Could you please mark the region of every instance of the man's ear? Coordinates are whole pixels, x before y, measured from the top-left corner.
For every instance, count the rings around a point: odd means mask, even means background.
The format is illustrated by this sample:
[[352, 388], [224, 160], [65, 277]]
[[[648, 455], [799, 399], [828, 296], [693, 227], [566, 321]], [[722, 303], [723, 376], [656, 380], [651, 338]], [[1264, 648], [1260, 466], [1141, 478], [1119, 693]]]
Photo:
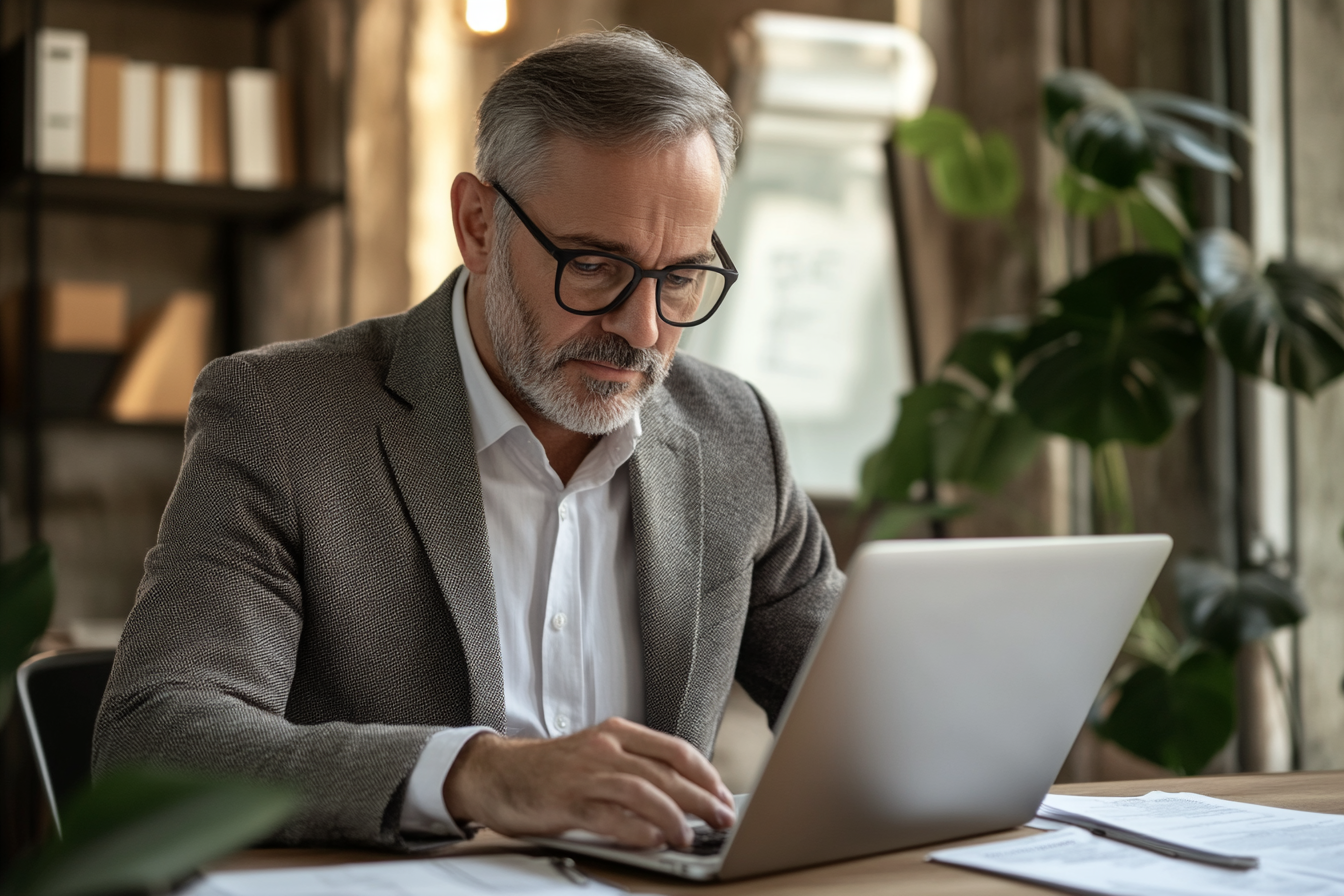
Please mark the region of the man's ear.
[[494, 206], [495, 195], [493, 190], [481, 182], [474, 174], [464, 172], [457, 175], [451, 188], [451, 202], [454, 228], [459, 250], [466, 266], [473, 274], [482, 275], [486, 272], [490, 256], [495, 247]]

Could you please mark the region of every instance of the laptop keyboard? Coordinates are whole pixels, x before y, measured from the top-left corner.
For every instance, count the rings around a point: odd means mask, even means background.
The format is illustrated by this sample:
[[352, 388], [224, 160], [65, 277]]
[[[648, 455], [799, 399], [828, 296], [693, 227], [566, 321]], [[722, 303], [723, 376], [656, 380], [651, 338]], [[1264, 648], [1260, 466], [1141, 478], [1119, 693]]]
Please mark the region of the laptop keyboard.
[[693, 829], [693, 843], [687, 848], [669, 847], [674, 851], [703, 856], [710, 856], [718, 854], [722, 850], [729, 832], [698, 826]]

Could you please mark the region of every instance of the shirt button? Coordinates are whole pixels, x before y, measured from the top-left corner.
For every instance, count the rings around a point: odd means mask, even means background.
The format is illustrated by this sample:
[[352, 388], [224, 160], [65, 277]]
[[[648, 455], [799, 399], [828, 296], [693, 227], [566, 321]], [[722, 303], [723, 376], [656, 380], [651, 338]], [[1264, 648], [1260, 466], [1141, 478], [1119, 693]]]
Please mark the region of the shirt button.
[[557, 729], [564, 731], [568, 729], [569, 723], [568, 716], [560, 714], [555, 717], [555, 722]]
[[561, 612], [554, 615], [551, 621], [552, 626], [557, 632], [562, 631], [567, 623], [567, 615]]
[[567, 518], [567, 507], [563, 503], [559, 505], [559, 509], [558, 511], [560, 520], [564, 522]]

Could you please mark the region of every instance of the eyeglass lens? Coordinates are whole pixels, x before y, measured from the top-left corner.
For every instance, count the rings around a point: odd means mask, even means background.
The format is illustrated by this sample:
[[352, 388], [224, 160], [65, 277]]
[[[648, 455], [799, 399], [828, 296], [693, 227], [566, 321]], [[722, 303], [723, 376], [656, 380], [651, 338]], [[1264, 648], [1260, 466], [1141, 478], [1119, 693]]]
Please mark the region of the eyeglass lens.
[[[639, 270], [620, 260], [606, 256], [578, 256], [566, 264], [561, 274], [558, 291], [563, 306], [578, 312], [596, 312], [611, 306], [639, 275]], [[669, 267], [662, 272], [659, 294], [661, 314], [670, 321], [682, 324], [696, 322], [711, 312], [726, 289], [726, 278], [720, 273], [695, 267]], [[710, 264], [721, 264], [717, 256]]]

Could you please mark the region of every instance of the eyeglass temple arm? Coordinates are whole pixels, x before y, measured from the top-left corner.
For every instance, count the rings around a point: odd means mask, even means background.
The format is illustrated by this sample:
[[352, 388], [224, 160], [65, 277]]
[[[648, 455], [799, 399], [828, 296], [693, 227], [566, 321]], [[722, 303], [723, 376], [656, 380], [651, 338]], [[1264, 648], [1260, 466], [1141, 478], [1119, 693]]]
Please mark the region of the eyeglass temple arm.
[[712, 245], [723, 262], [725, 269], [735, 274], [739, 273], [736, 267], [719, 237], [717, 231], [713, 231], [711, 240]]

